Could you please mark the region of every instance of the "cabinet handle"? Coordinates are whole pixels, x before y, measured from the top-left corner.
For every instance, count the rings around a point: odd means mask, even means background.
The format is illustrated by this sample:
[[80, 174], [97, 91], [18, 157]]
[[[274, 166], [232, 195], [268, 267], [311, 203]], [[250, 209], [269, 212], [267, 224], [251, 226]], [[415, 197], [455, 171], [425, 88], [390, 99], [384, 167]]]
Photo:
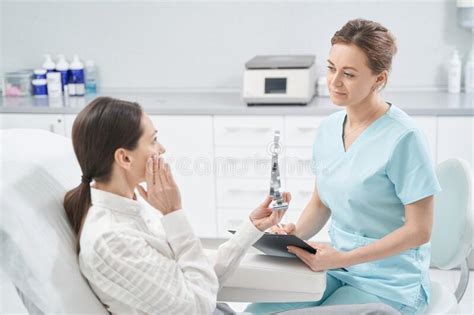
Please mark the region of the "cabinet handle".
[[318, 128], [310, 127], [297, 127], [297, 131], [298, 130], [301, 132], [311, 132], [316, 130]]
[[260, 193], [264, 194], [265, 193], [269, 193], [267, 192], [269, 191], [260, 189], [250, 190], [247, 189], [247, 190], [235, 188], [236, 189], [228, 189], [229, 193], [241, 194], [246, 193]]
[[313, 161], [310, 159], [299, 159], [295, 162], [300, 163], [310, 163]]
[[244, 131], [245, 130], [250, 131], [254, 131], [260, 133], [265, 133], [270, 131], [273, 129], [266, 127], [225, 127], [225, 130], [232, 133], [237, 132], [240, 130]]
[[50, 131], [54, 133], [55, 133], [55, 129], [54, 124], [50, 124]]

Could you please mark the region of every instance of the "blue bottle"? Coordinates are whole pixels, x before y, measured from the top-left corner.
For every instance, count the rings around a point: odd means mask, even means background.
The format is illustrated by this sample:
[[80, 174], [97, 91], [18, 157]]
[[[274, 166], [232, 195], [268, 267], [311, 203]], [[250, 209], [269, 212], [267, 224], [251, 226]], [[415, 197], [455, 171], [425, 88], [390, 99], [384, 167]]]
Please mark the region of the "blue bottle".
[[69, 73], [69, 65], [67, 61], [65, 59], [64, 55], [58, 55], [58, 61], [55, 66], [56, 71], [60, 73], [61, 75], [61, 87], [64, 95], [67, 95], [68, 89], [68, 85], [69, 77], [68, 79]]
[[85, 84], [84, 67], [77, 54], [75, 54], [73, 60], [70, 65], [69, 82], [68, 87], [69, 95], [74, 96], [85, 96]]

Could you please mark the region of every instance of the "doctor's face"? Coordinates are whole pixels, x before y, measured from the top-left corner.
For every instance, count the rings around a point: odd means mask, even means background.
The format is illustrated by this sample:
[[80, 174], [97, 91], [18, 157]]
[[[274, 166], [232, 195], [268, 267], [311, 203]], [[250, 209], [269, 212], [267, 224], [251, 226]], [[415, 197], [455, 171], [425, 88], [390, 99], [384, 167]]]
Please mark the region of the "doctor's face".
[[349, 106], [353, 104], [359, 104], [369, 97], [375, 84], [377, 77], [368, 66], [368, 60], [363, 50], [353, 44], [336, 43], [332, 46], [327, 63], [327, 83], [331, 100], [336, 105]]

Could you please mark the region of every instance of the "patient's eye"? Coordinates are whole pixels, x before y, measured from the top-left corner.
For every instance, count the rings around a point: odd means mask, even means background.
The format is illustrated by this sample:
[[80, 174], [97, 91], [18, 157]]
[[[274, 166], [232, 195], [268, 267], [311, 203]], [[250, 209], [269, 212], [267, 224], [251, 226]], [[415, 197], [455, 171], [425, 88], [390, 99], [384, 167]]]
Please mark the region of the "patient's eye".
[[157, 143], [157, 137], [155, 137], [154, 136], [153, 143]]

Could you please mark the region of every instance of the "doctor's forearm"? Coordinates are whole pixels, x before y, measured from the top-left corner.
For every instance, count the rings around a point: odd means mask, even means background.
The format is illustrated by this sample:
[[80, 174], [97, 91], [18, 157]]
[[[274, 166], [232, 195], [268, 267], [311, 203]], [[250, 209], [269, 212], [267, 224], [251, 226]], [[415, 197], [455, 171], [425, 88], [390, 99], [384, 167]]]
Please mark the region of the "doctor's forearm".
[[377, 260], [392, 256], [411, 248], [417, 247], [429, 241], [424, 234], [417, 229], [407, 225], [405, 225], [400, 228], [387, 235], [381, 239], [370, 244], [353, 250], [348, 252], [344, 253], [344, 265], [349, 266], [375, 260]]
[[328, 220], [330, 216], [330, 212], [324, 208], [318, 208], [318, 206], [311, 202], [305, 207], [302, 213], [297, 222], [296, 227], [295, 235], [303, 239], [308, 239], [312, 237], [322, 229]]

